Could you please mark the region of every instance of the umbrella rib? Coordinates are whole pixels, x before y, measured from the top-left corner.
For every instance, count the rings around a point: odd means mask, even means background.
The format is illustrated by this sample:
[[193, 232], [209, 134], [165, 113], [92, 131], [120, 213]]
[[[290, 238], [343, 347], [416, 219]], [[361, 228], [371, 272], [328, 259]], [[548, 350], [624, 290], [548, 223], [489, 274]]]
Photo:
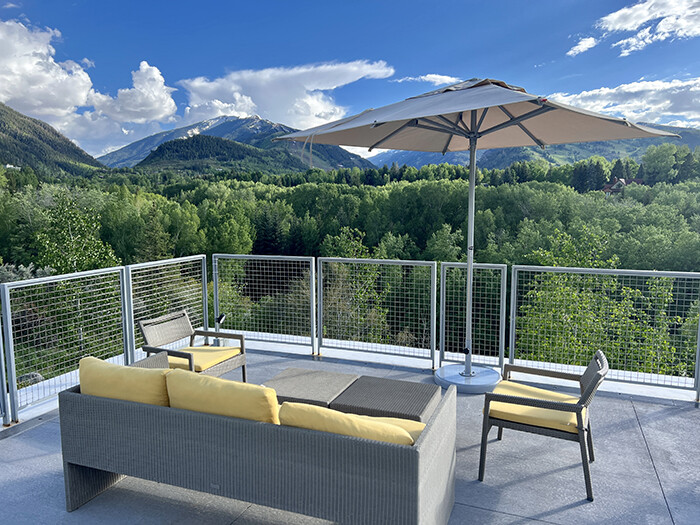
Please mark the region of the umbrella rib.
[[384, 137], [369, 147], [368, 151], [372, 151], [376, 147], [388, 140], [400, 132], [404, 129], [408, 127], [415, 126], [417, 123], [417, 119], [413, 119], [408, 121], [395, 130]]
[[521, 122], [538, 116], [554, 109], [556, 107], [548, 106], [544, 106], [518, 117], [512, 117], [502, 106], [498, 106], [510, 119], [510, 120], [494, 126], [484, 131], [479, 133], [479, 136], [483, 136], [500, 130], [510, 126], [518, 124]]
[[[485, 118], [489, 108], [487, 106], [483, 111], [479, 121], [476, 127], [475, 131], [478, 132], [478, 131], [481, 127]], [[460, 115], [460, 121], [461, 119], [461, 113]]]
[[[516, 125], [537, 145], [544, 150], [545, 144], [534, 136], [521, 122], [517, 122]], [[512, 120], [514, 119], [513, 115], [503, 106], [499, 106], [499, 109], [505, 114]]]
[[460, 128], [450, 121], [441, 115], [436, 116], [447, 122], [450, 125], [444, 125], [438, 122], [436, 122], [425, 117], [418, 119], [419, 123], [422, 121], [432, 126], [434, 126], [433, 130], [437, 131], [439, 129], [446, 133], [457, 134], [461, 136], [466, 136], [465, 132]]

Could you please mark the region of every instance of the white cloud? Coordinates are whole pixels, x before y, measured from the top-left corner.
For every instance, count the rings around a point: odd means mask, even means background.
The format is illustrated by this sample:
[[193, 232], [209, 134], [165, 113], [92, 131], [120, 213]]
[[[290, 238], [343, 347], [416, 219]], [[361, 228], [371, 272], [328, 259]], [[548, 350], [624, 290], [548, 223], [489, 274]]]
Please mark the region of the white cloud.
[[587, 37], [585, 38], [581, 38], [577, 44], [569, 50], [566, 54], [569, 56], [575, 56], [588, 50], [596, 46], [599, 42], [593, 37]]
[[457, 83], [461, 81], [461, 79], [452, 76], [436, 74], [427, 74], [414, 77], [407, 76], [399, 79], [391, 80], [391, 82], [396, 82], [400, 83], [407, 82], [427, 82], [431, 83], [436, 86], [447, 84], [452, 84]]
[[119, 90], [116, 98], [92, 92], [88, 98], [92, 106], [98, 111], [118, 122], [130, 122], [138, 124], [142, 124], [152, 121], [159, 121], [166, 122], [172, 120], [177, 108], [171, 94], [174, 89], [166, 86], [165, 81], [158, 68], [149, 65], [147, 61], [141, 61], [138, 71], [132, 71], [133, 88]]
[[361, 79], [382, 79], [393, 75], [394, 70], [383, 61], [369, 62], [364, 59], [350, 62], [317, 64], [286, 68], [282, 67], [257, 70], [234, 71], [223, 77], [211, 80], [201, 77], [183, 80], [178, 83], [188, 92], [189, 104], [185, 115], [187, 123], [222, 115], [246, 116], [255, 113], [266, 119], [299, 128], [304, 128], [319, 125], [344, 116], [347, 110], [338, 104], [328, 92]]
[[2, 9], [7, 9], [20, 8], [21, 6], [20, 4], [12, 3], [13, 2], [9, 2], [1, 6], [4, 8]]
[[64, 117], [76, 111], [77, 107], [85, 105], [92, 85], [90, 78], [80, 65], [72, 61], [56, 62], [54, 58], [55, 51], [50, 42], [55, 38], [60, 37], [60, 31], [53, 29], [40, 30], [29, 28], [17, 21], [0, 21], [0, 101], [21, 112], [40, 117]]
[[[119, 90], [116, 97], [94, 91], [90, 76], [85, 69], [95, 65], [89, 58], [83, 58], [80, 64], [71, 60], [57, 63], [52, 42], [61, 36], [59, 30], [34, 28], [16, 20], [0, 21], [0, 101], [20, 112], [47, 122], [91, 153], [96, 154], [161, 130], [157, 123], [173, 121], [177, 107], [171, 96], [173, 88], [167, 87], [159, 70], [143, 61], [137, 71], [132, 72], [133, 87]], [[131, 135], [124, 135], [123, 128]]]
[[603, 17], [596, 24], [599, 28], [609, 33], [626, 32], [636, 32], [631, 36], [617, 41], [611, 45], [620, 48], [620, 56], [625, 56], [640, 50], [653, 43], [670, 39], [694, 38], [700, 36], [700, 0], [645, 0], [631, 6], [621, 9]]
[[611, 88], [604, 87], [576, 94], [554, 93], [547, 98], [590, 110], [622, 117], [635, 122], [640, 121], [654, 123], [680, 125], [691, 127], [700, 127], [700, 76], [692, 79], [663, 81], [641, 81], [624, 84]]

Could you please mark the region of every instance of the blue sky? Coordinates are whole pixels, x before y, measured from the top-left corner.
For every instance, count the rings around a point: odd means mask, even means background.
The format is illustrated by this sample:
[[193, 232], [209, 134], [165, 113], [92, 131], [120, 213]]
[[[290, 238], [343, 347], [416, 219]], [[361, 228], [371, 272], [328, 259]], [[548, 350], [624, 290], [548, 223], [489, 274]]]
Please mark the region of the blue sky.
[[254, 114], [301, 129], [434, 89], [438, 85], [476, 77], [491, 77], [525, 87], [529, 92], [633, 120], [700, 127], [700, 0], [657, 0], [443, 1], [268, 1], [244, 2], [128, 0], [120, 2], [0, 0], [0, 100], [17, 110], [46, 121], [96, 156], [158, 131], [225, 114], [244, 116]]

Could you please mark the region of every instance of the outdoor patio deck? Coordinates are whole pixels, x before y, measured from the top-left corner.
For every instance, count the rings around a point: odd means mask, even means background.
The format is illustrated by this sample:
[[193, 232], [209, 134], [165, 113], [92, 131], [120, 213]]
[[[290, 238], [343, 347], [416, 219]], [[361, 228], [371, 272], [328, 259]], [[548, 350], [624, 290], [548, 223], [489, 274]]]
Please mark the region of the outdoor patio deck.
[[[595, 502], [586, 501], [578, 444], [505, 430], [503, 442], [495, 443], [496, 431], [492, 430], [484, 483], [477, 480], [483, 396], [458, 396], [458, 417], [456, 502], [449, 523], [522, 523], [532, 521], [551, 523], [643, 523], [696, 524], [700, 515], [700, 410], [697, 403], [600, 391], [592, 404], [592, 422], [596, 456], [592, 469]], [[65, 511], [58, 414], [56, 410], [0, 432], [0, 500], [3, 504], [2, 523], [194, 523], [253, 524], [322, 523], [315, 519], [129, 477], [71, 514]], [[346, 361], [328, 358], [314, 361], [311, 357], [251, 350], [249, 354], [248, 380], [260, 384], [289, 366], [331, 370], [425, 382], [433, 381], [429, 371], [400, 366]], [[229, 375], [238, 380], [238, 370]]]

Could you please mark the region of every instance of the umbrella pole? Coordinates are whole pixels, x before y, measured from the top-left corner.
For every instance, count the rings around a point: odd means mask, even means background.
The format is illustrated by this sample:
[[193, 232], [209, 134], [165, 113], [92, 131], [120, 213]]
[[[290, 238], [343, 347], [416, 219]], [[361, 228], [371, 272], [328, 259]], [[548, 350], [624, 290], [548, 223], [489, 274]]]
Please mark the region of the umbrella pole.
[[[465, 352], [465, 362], [464, 371], [460, 374], [466, 377], [470, 377], [474, 374], [472, 370], [472, 333], [473, 311], [473, 275], [474, 253], [474, 232], [476, 169], [476, 159], [477, 137], [470, 137], [470, 162], [469, 185], [468, 216], [467, 253], [467, 282], [466, 291], [467, 295], [466, 314], [466, 332], [464, 354]], [[472, 130], [476, 129], [476, 111], [472, 111], [471, 115], [472, 125]]]

